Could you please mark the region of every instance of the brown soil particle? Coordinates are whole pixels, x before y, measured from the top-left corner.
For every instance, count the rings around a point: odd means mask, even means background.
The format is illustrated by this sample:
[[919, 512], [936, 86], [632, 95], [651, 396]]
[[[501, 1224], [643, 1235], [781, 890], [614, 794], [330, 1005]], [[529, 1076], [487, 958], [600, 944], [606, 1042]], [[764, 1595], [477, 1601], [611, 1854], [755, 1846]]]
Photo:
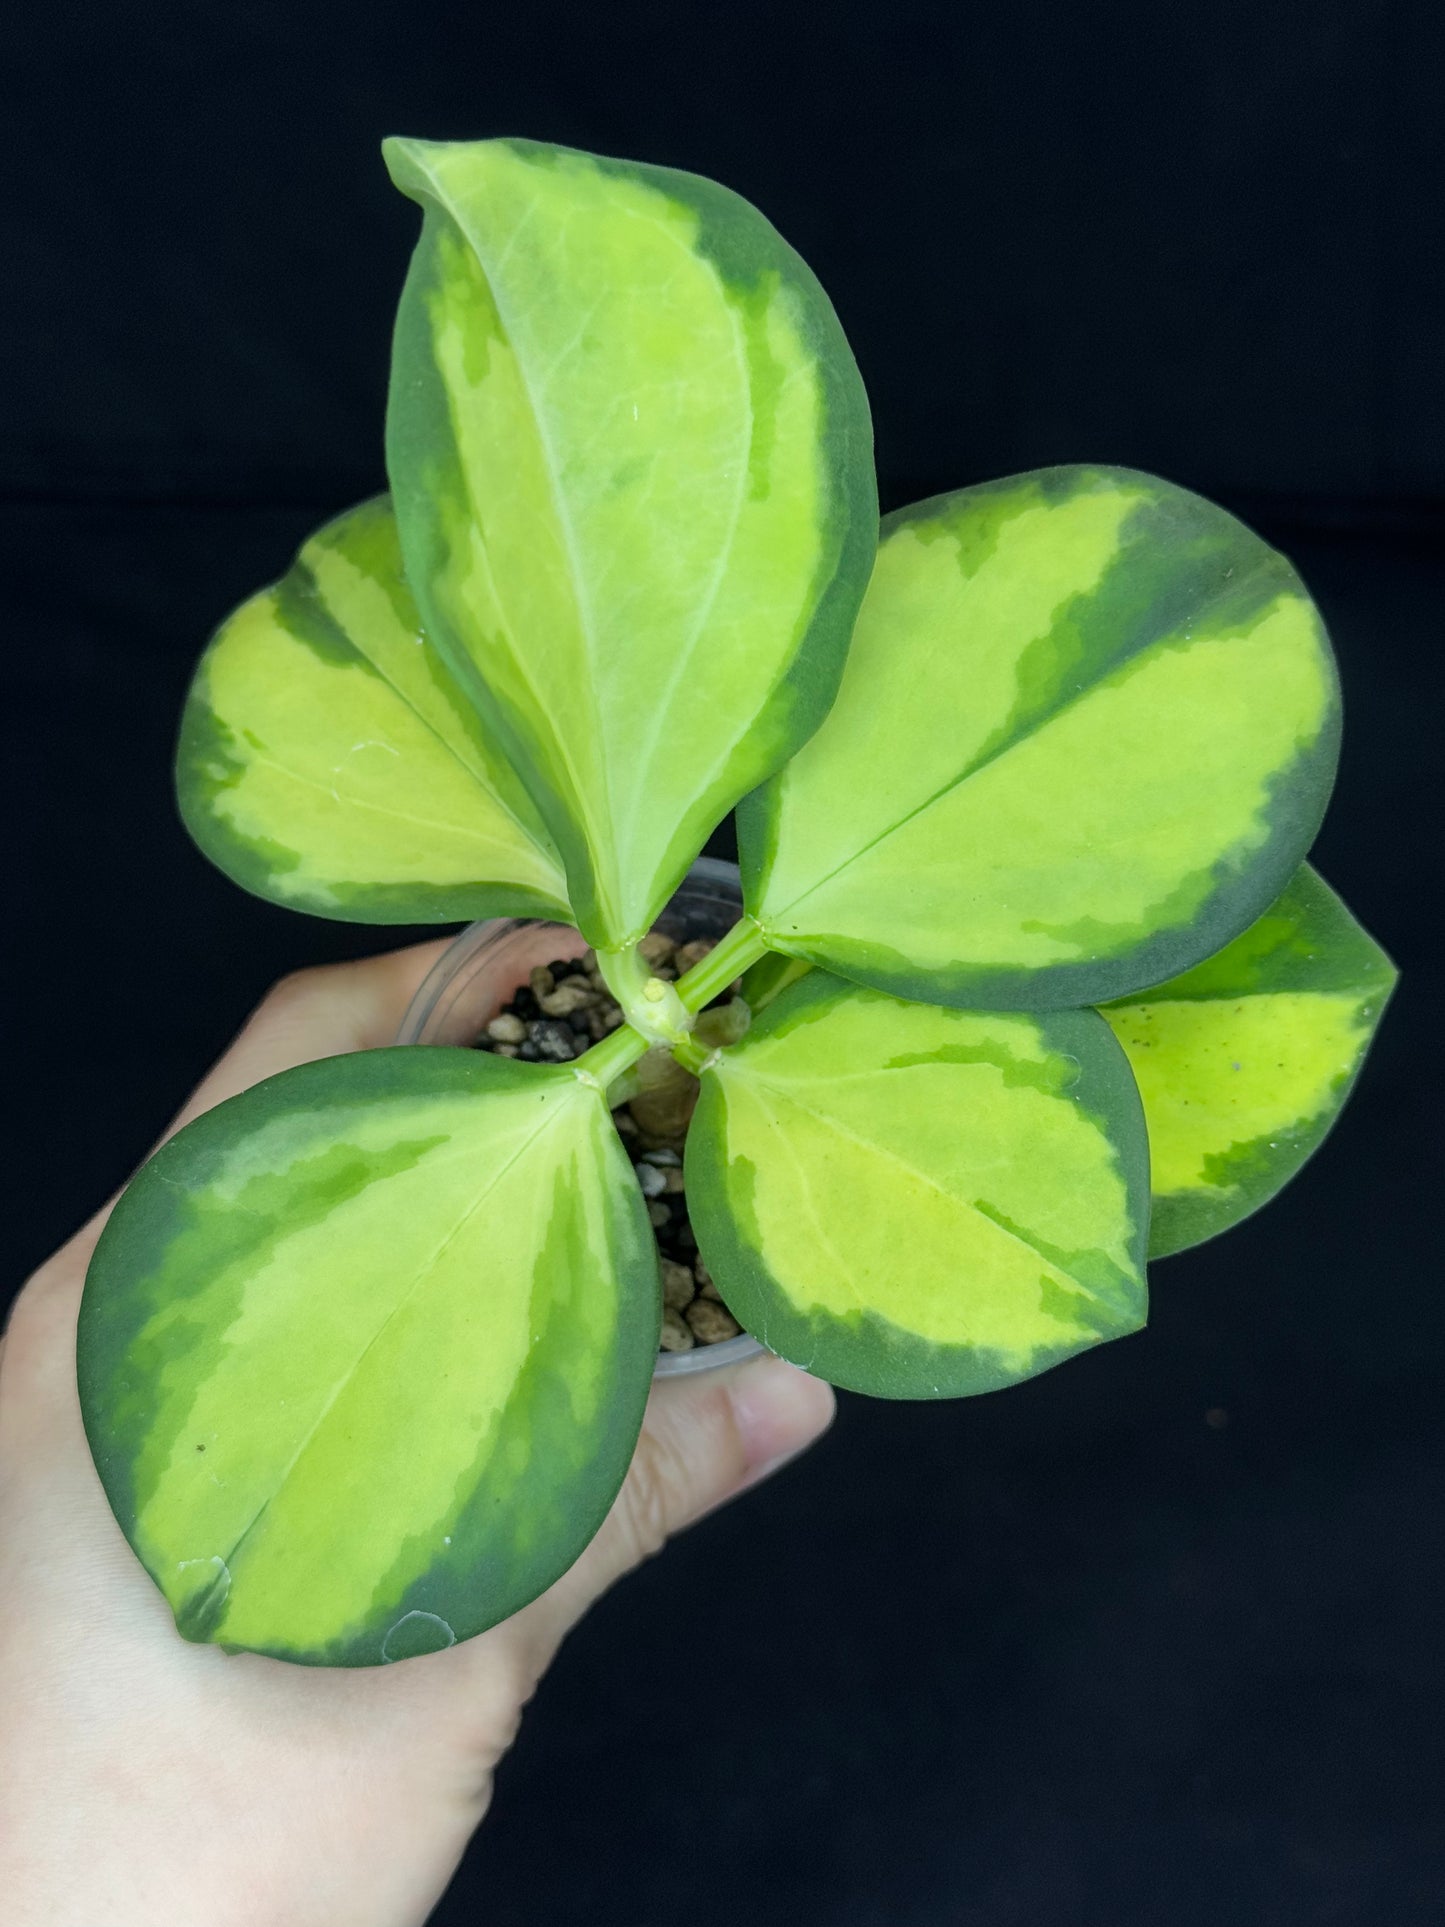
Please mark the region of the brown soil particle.
[[669, 964], [677, 948], [675, 941], [660, 931], [653, 931], [641, 939], [637, 947], [640, 954], [654, 972], [659, 972], [661, 967]]
[[674, 969], [679, 977], [691, 969], [715, 948], [714, 940], [701, 939], [679, 946], [674, 953], [672, 961]]
[[704, 1344], [716, 1343], [737, 1336], [741, 1328], [723, 1304], [699, 1296], [684, 1311], [685, 1320], [698, 1342]]
[[545, 964], [536, 966], [530, 972], [529, 987], [533, 995], [539, 1002], [553, 991], [555, 983], [554, 973], [551, 967]]
[[666, 1309], [663, 1315], [659, 1344], [660, 1350], [668, 1352], [680, 1352], [692, 1349], [696, 1341], [695, 1334], [676, 1310]]
[[696, 1294], [696, 1282], [693, 1272], [687, 1266], [669, 1258], [662, 1258], [661, 1263], [663, 1299], [665, 1307], [682, 1312], [691, 1304]]
[[582, 1010], [592, 1008], [599, 1003], [598, 991], [583, 977], [573, 976], [539, 999], [543, 1011], [549, 1018], [567, 1018]]
[[[698, 1250], [687, 1207], [683, 1150], [698, 1083], [665, 1052], [650, 1052], [640, 1067], [645, 1084], [634, 1101], [612, 1111], [614, 1122], [637, 1177], [659, 1245], [664, 1308], [659, 1348], [672, 1353], [718, 1343], [737, 1335], [741, 1328], [725, 1307]], [[591, 950], [578, 959], [556, 959], [535, 968], [504, 1009], [489, 1021], [475, 1046], [498, 1055], [533, 1062], [561, 1063], [574, 1060], [623, 1023], [623, 1014], [604, 984]], [[652, 932], [638, 947], [655, 973], [671, 978], [684, 974], [715, 946], [707, 939], [680, 945], [661, 932]]]

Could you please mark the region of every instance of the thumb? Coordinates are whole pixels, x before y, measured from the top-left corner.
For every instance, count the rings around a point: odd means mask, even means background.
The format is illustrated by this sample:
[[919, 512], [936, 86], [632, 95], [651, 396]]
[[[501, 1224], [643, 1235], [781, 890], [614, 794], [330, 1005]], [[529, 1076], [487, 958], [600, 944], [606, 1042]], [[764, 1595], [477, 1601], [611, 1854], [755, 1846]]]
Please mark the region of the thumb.
[[835, 1406], [832, 1387], [778, 1358], [766, 1356], [715, 1372], [655, 1384], [629, 1474], [602, 1528], [571, 1570], [520, 1617], [536, 1616], [530, 1631], [551, 1648], [603, 1592], [629, 1571], [660, 1550], [667, 1540], [723, 1503], [767, 1477], [817, 1439], [832, 1422]]

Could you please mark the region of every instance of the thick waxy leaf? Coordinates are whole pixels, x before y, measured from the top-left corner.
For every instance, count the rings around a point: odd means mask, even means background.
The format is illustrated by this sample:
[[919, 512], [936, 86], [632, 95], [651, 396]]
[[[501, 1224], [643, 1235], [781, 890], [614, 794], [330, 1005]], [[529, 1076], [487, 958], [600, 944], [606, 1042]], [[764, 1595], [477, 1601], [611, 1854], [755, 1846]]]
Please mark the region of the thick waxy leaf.
[[661, 1317], [654, 1237], [600, 1089], [573, 1073], [460, 1050], [382, 1050], [308, 1065], [268, 1081], [200, 1118], [154, 1155], [119, 1202], [92, 1260], [81, 1313], [77, 1364], [86, 1429], [113, 1510], [188, 1636], [310, 1663], [367, 1665], [431, 1650], [481, 1631], [538, 1594], [572, 1562], [599, 1525], [622, 1480], [639, 1430]]
[[178, 757], [178, 792], [185, 823], [203, 851], [235, 880], [261, 897], [322, 916], [361, 922], [447, 921], [506, 913], [569, 917], [560, 863], [526, 793], [425, 636], [403, 576], [394, 518], [386, 497], [362, 504], [313, 536], [283, 580], [245, 602], [221, 628], [201, 660], [184, 715]]
[[1393, 965], [1320, 878], [1306, 865], [1268, 912], [1219, 954], [1178, 978], [1102, 1011], [1128, 1055], [1144, 1102], [1149, 1136], [1154, 1200], [1150, 1255], [1166, 1256], [1222, 1232], [1269, 1200], [1318, 1147], [1347, 1098], [1396, 979]]
[[1331, 656], [1320, 621], [1289, 564], [1225, 512], [1186, 492], [1130, 470], [1047, 470], [926, 502], [889, 520], [836, 705], [818, 735], [739, 815], [747, 902], [772, 944], [901, 995], [985, 1008], [1040, 1008], [1105, 1000], [1184, 969], [1229, 941], [1273, 900], [1309, 846], [1327, 799], [1338, 747], [1337, 696]]
[[807, 974], [814, 967], [807, 960], [777, 952], [769, 952], [746, 971], [742, 984], [742, 995], [750, 1010], [756, 1014], [778, 997], [784, 990]]
[[562, 850], [578, 920], [591, 941], [608, 949], [639, 939], [718, 819], [812, 733], [831, 702], [877, 539], [867, 399], [836, 317], [809, 269], [754, 209], [724, 188], [688, 175], [514, 140], [452, 145], [393, 139], [384, 148], [395, 181], [427, 215], [399, 312], [388, 423], [388, 460], [407, 564], [429, 631], [459, 674], [470, 678]]
[[982, 1014], [898, 1001], [816, 971], [772, 1002], [744, 1039], [706, 1071], [686, 1150], [687, 1194], [701, 1249], [731, 1310], [773, 1350], [840, 1386], [893, 1397], [951, 1396], [991, 1390], [1037, 1373], [1084, 1348], [1144, 1323], [1148, 1180], [1143, 1114], [1124, 1056], [1096, 1013]]

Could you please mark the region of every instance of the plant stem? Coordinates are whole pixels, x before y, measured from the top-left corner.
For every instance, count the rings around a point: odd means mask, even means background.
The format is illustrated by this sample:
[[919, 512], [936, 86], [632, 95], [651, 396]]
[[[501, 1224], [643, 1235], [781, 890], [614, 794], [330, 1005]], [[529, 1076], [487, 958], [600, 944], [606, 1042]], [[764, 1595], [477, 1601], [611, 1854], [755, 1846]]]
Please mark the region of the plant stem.
[[605, 1091], [637, 1063], [650, 1047], [649, 1041], [628, 1025], [623, 1025], [574, 1061], [573, 1068], [594, 1080]]
[[596, 950], [599, 971], [631, 1026], [651, 1043], [674, 1046], [692, 1029], [693, 1016], [681, 1003], [674, 985], [654, 975], [636, 947], [610, 951]]
[[636, 948], [596, 952], [600, 973], [629, 1021], [574, 1062], [574, 1067], [606, 1089], [635, 1065], [653, 1044], [667, 1045], [679, 1063], [697, 1075], [714, 1050], [691, 1033], [696, 1013], [768, 951], [763, 933], [754, 919], [744, 916], [676, 986], [654, 976]]
[[678, 1063], [695, 1076], [700, 1076], [710, 1059], [716, 1055], [715, 1049], [705, 1044], [694, 1035], [690, 1034], [672, 1047], [672, 1055]]
[[677, 983], [677, 993], [684, 1008], [693, 1014], [700, 1010], [768, 951], [762, 929], [751, 916], [744, 916], [693, 969]]

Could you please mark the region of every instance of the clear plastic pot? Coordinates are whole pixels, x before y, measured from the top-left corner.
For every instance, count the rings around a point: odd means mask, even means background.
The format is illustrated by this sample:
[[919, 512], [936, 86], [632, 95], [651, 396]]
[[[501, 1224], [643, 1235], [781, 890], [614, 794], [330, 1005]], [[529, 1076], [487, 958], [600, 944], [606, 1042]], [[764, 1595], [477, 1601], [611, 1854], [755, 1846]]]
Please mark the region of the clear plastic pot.
[[[493, 919], [473, 924], [459, 934], [432, 969], [407, 1012], [396, 1040], [401, 1044], [470, 1046], [526, 980], [532, 967], [553, 958], [579, 956], [587, 946], [580, 933], [571, 927], [533, 919]], [[737, 921], [742, 906], [737, 865], [719, 859], [699, 858], [657, 921], [657, 926], [680, 943], [706, 937], [719, 938]], [[765, 1348], [748, 1333], [715, 1344], [657, 1356], [656, 1377], [672, 1377], [723, 1367], [761, 1353]]]

